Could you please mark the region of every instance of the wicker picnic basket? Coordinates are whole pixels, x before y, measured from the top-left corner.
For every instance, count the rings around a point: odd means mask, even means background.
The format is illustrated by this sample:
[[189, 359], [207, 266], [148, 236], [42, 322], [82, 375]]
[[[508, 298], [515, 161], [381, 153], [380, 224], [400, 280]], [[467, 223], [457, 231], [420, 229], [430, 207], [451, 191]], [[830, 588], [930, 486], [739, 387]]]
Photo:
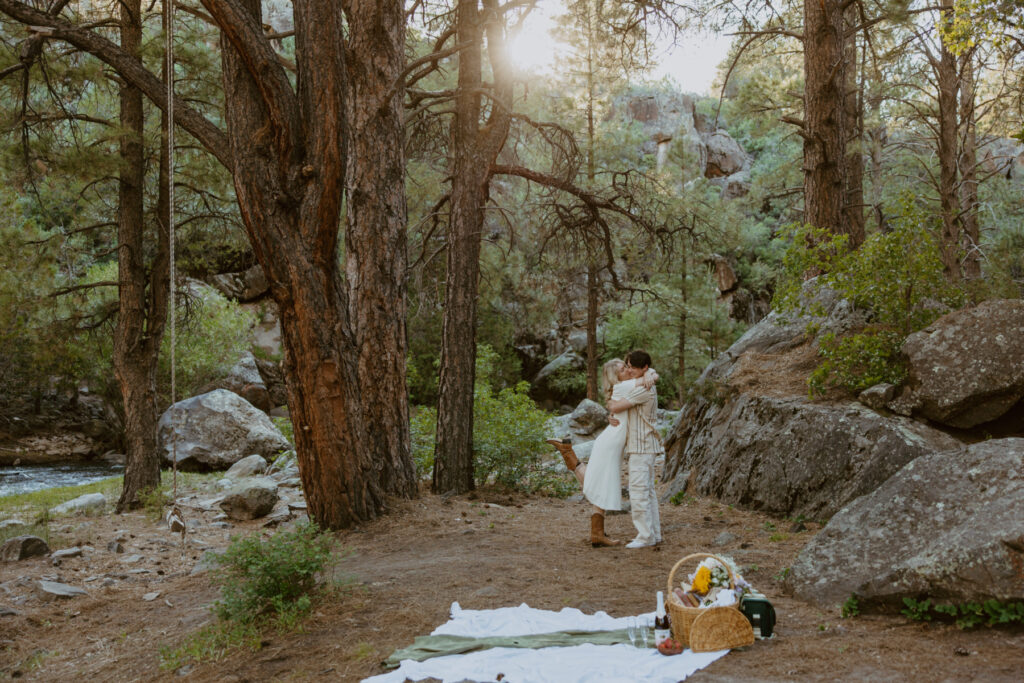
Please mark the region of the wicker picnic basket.
[[669, 573], [667, 585], [667, 608], [669, 613], [673, 638], [696, 652], [714, 651], [749, 645], [754, 642], [753, 630], [749, 622], [736, 606], [724, 607], [696, 608], [684, 605], [673, 592], [675, 575], [678, 569], [693, 559], [713, 558], [725, 567], [729, 575], [729, 588], [735, 588], [735, 577], [729, 564], [717, 556], [707, 553], [694, 553], [679, 560]]

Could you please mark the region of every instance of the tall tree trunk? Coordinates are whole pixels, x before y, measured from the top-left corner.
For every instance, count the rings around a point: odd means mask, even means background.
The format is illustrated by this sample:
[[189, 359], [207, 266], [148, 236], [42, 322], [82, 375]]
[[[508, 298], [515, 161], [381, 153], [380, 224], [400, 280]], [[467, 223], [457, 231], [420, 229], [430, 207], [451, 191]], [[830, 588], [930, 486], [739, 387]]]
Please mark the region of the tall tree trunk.
[[837, 0], [804, 0], [805, 27], [804, 31], [805, 117], [803, 153], [804, 157], [805, 222], [838, 233], [849, 232], [844, 216], [846, 149], [847, 131], [844, 120], [846, 75], [844, 67], [845, 55], [843, 34], [845, 25], [842, 4]]
[[587, 390], [587, 398], [594, 401], [599, 401], [598, 361], [597, 340], [597, 320], [599, 312], [599, 300], [600, 284], [598, 267], [592, 262], [588, 265], [587, 278], [587, 309], [586, 330]]
[[866, 132], [869, 142], [870, 175], [871, 181], [871, 197], [870, 202], [875, 217], [877, 229], [883, 232], [889, 231], [888, 222], [883, 203], [883, 172], [884, 150], [887, 140], [887, 128], [884, 122], [879, 120], [879, 114], [880, 98], [871, 98], [872, 121], [878, 121]]
[[977, 134], [975, 116], [975, 92], [976, 86], [973, 50], [968, 49], [960, 58], [960, 74], [961, 80], [960, 107], [961, 145], [959, 167], [961, 176], [960, 195], [963, 231], [961, 237], [961, 246], [964, 253], [963, 274], [966, 279], [975, 280], [981, 278], [981, 255], [979, 251], [980, 231], [978, 217], [977, 142]]
[[[380, 27], [393, 42], [396, 28], [378, 12], [382, 4], [351, 0], [338, 5], [330, 0], [295, 1], [297, 93], [262, 36], [253, 36], [260, 28], [260, 0], [239, 0], [246, 14], [238, 16], [233, 5], [203, 0], [204, 6], [222, 28], [223, 67], [235, 188], [250, 242], [271, 286], [271, 293], [280, 310], [285, 377], [302, 481], [311, 515], [320, 525], [338, 529], [376, 516], [384, 508], [386, 492], [372, 454], [362, 396], [379, 388], [360, 386], [360, 342], [374, 346], [377, 340], [354, 329], [359, 319], [378, 320], [377, 315], [399, 324], [402, 298], [378, 302], [384, 310], [361, 315], [373, 297], [358, 293], [350, 297], [344, 286], [338, 263], [339, 218], [351, 146], [346, 97], [357, 98], [351, 106], [392, 107], [384, 92], [347, 89], [344, 35], [355, 25]], [[345, 235], [348, 243], [371, 243], [379, 224], [352, 216]], [[376, 257], [385, 269], [395, 260], [394, 239], [384, 238]], [[376, 190], [390, 197], [397, 180], [381, 169]], [[350, 263], [355, 273], [361, 272], [358, 254]], [[359, 175], [349, 170], [349, 181], [359, 186]], [[358, 320], [348, 315], [351, 300]], [[371, 157], [367, 174], [374, 174]], [[390, 133], [401, 140], [401, 130]], [[341, 9], [349, 15], [347, 27]], [[387, 349], [392, 337], [381, 342]]]
[[688, 255], [684, 253], [681, 259], [681, 284], [680, 288], [681, 304], [679, 319], [677, 364], [678, 384], [678, 394], [680, 406], [685, 403], [686, 391], [686, 374], [687, 366], [686, 362], [688, 311]]
[[[845, 94], [844, 117], [847, 136], [845, 178], [846, 185], [845, 202], [845, 217], [846, 231], [850, 236], [850, 243], [853, 248], [860, 246], [865, 238], [864, 192], [863, 181], [864, 174], [863, 135], [863, 80], [859, 79], [858, 50], [856, 34], [846, 37], [845, 56]], [[850, 31], [859, 21], [856, 3], [846, 9], [846, 31]]]
[[[952, 282], [959, 281], [961, 277], [959, 258], [961, 228], [957, 165], [959, 160], [958, 147], [958, 102], [959, 82], [956, 56], [942, 38], [939, 58], [935, 66], [938, 94], [938, 130], [939, 190], [942, 227], [940, 247], [945, 277]], [[942, 21], [946, 21], [952, 12], [953, 0], [942, 0]]]
[[[119, 309], [114, 335], [113, 354], [114, 371], [122, 397], [125, 416], [126, 465], [122, 492], [116, 507], [119, 512], [141, 505], [140, 494], [160, 485], [159, 459], [156, 448], [157, 407], [156, 366], [166, 313], [167, 279], [166, 236], [159, 237], [158, 259], [153, 265], [153, 284], [147, 276], [144, 242], [145, 226], [144, 197], [145, 167], [143, 142], [144, 122], [143, 93], [137, 88], [125, 83], [120, 90], [120, 124], [123, 130], [120, 142], [119, 202], [117, 216], [118, 227]], [[120, 33], [122, 50], [139, 60], [142, 37], [141, 0], [128, 0], [120, 4]]]
[[[352, 97], [346, 102], [351, 156], [359, 162], [347, 164], [346, 277], [351, 295], [349, 314], [357, 334], [360, 386], [373, 389], [362, 393], [363, 416], [369, 426], [366, 437], [370, 456], [379, 470], [380, 484], [387, 493], [410, 497], [417, 494], [417, 480], [411, 454], [406, 376], [406, 277], [407, 265], [403, 94], [400, 90], [381, 106], [369, 106], [366, 101]], [[404, 68], [404, 13], [401, 1], [379, 3], [377, 11], [351, 12], [347, 71], [353, 91], [381, 98], [392, 89], [396, 74]]]
[[[447, 238], [447, 275], [440, 364], [437, 432], [432, 485], [435, 492], [464, 492], [474, 488], [472, 448], [477, 306], [481, 240], [491, 169], [506, 139], [510, 125], [511, 79], [504, 61], [504, 30], [496, 0], [483, 0], [483, 13], [475, 0], [460, 0], [456, 12], [456, 41], [469, 47], [459, 52], [459, 72], [451, 139], [450, 168], [452, 180]], [[485, 33], [490, 65], [495, 86], [494, 96], [500, 103], [491, 107], [486, 123], [481, 126], [482, 52]]]
[[[588, 248], [587, 290], [586, 353], [587, 398], [594, 401], [599, 401], [599, 389], [597, 343], [597, 319], [599, 312], [599, 269], [592, 254]], [[594, 28], [594, 11], [593, 0], [588, 0], [586, 19], [587, 53], [587, 171], [588, 189], [593, 189], [596, 177], [595, 129], [594, 114], [595, 99]]]

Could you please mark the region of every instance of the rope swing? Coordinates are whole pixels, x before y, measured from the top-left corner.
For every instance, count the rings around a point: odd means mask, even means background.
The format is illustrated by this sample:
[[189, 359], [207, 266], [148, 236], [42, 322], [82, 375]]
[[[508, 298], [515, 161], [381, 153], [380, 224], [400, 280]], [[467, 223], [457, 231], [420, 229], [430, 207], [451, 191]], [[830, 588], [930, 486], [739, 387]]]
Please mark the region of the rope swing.
[[171, 372], [170, 412], [173, 480], [173, 505], [166, 518], [170, 531], [181, 534], [183, 549], [185, 540], [186, 526], [183, 513], [178, 505], [177, 456], [176, 448], [177, 440], [175, 416], [176, 388], [176, 287], [174, 165], [175, 155], [175, 126], [174, 109], [175, 101], [174, 78], [174, 0], [164, 0], [165, 57], [166, 109], [167, 128], [166, 132], [167, 178], [167, 194], [168, 200], [167, 223], [169, 242], [169, 305]]

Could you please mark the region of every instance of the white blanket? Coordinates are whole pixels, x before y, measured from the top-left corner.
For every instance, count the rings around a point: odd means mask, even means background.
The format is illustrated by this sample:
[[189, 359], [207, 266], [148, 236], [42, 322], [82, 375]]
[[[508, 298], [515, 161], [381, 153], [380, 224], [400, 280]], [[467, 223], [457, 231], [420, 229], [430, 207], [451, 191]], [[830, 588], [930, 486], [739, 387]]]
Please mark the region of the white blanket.
[[[401, 683], [408, 678], [414, 681], [431, 677], [447, 682], [469, 679], [479, 681], [496, 681], [500, 673], [508, 683], [631, 683], [638, 681], [653, 683], [676, 683], [727, 654], [728, 650], [709, 653], [696, 653], [686, 650], [681, 654], [667, 657], [650, 648], [644, 649], [625, 644], [609, 646], [584, 644], [579, 646], [539, 649], [497, 648], [465, 654], [437, 657], [421, 662], [405, 660], [392, 672], [364, 679], [364, 683]], [[456, 601], [451, 608], [452, 619], [434, 630], [431, 635], [455, 635], [475, 637], [528, 635], [571, 630], [599, 631], [625, 629], [634, 617], [614, 618], [601, 611], [589, 616], [574, 608], [565, 608], [558, 612], [530, 608], [526, 605], [490, 610], [463, 610]], [[653, 613], [638, 615], [650, 626], [653, 621]]]

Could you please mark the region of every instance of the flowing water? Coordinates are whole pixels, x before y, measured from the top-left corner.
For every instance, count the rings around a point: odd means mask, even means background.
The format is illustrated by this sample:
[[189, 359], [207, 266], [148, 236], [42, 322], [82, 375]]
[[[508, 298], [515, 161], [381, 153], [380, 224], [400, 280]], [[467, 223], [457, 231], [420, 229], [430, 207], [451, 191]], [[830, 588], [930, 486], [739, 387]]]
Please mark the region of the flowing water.
[[106, 464], [55, 463], [44, 465], [30, 465], [0, 466], [0, 497], [50, 488], [86, 484], [123, 473], [123, 466]]

